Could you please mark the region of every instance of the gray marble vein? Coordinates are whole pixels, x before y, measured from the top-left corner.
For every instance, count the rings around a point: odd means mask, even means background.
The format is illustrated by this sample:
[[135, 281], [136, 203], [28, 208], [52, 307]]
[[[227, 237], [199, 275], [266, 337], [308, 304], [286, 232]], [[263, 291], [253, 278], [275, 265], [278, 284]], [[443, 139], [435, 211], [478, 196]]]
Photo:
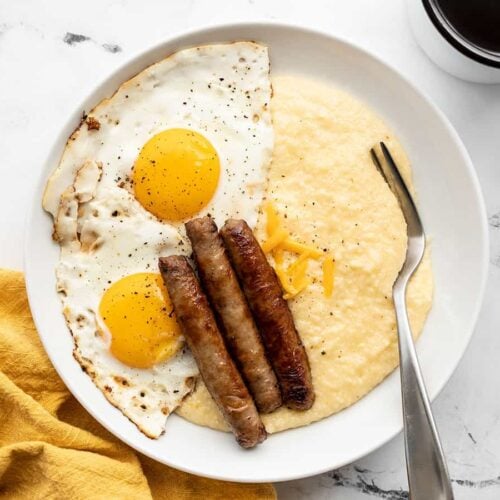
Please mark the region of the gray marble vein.
[[81, 34], [77, 34], [68, 32], [64, 35], [63, 40], [63, 42], [71, 46], [87, 41], [91, 40], [91, 38], [87, 36]]
[[496, 229], [500, 229], [500, 212], [497, 212], [489, 217], [489, 224], [492, 228]]
[[[81, 34], [66, 32], [63, 38], [63, 42], [70, 46], [73, 46], [85, 42], [89, 41], [93, 43], [97, 43], [91, 37]], [[114, 54], [122, 51], [122, 49], [119, 45], [111, 43], [98, 44], [106, 51]]]
[[343, 476], [341, 472], [337, 471], [333, 471], [328, 473], [336, 485], [353, 489], [365, 494], [379, 498], [390, 500], [400, 500], [409, 499], [409, 492], [401, 489], [383, 489], [375, 484], [374, 480], [367, 481], [362, 475], [357, 475], [354, 480], [348, 477]]

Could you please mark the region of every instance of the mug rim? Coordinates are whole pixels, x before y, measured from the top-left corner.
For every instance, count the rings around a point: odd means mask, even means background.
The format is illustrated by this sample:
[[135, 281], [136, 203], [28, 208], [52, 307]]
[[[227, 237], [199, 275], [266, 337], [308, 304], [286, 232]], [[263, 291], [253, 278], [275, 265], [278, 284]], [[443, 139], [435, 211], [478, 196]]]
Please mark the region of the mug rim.
[[478, 46], [469, 41], [454, 28], [448, 20], [442, 11], [436, 0], [422, 0], [423, 5], [430, 20], [445, 40], [464, 55], [480, 63], [491, 67], [500, 68], [500, 53], [494, 53]]

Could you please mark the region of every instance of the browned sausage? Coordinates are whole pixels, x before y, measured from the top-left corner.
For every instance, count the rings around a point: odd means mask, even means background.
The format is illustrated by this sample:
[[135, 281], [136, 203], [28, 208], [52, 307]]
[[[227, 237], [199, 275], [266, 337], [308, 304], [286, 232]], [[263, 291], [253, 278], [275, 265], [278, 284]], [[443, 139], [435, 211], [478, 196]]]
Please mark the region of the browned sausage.
[[283, 298], [281, 286], [275, 273], [246, 222], [242, 220], [233, 220], [229, 219], [220, 231], [230, 259], [238, 276], [260, 332], [269, 358], [280, 383], [284, 405], [292, 409], [305, 410], [311, 407], [315, 399], [310, 369], [306, 352], [294, 324], [293, 318], [287, 303]]
[[215, 312], [218, 316], [223, 327], [221, 331], [226, 341], [228, 348], [241, 372], [260, 412], [270, 413], [281, 405], [281, 396], [276, 376], [266, 356], [264, 348], [247, 303], [228, 258], [216, 225], [210, 216], [205, 217], [191, 220], [185, 225], [187, 234], [191, 242], [200, 280]]
[[227, 351], [207, 299], [202, 290], [193, 270], [184, 256], [170, 256], [159, 259], [159, 268], [173, 304], [178, 322], [196, 361], [205, 385], [230, 426], [239, 444], [245, 448], [250, 448], [265, 440], [267, 435], [254, 403], [237, 369]]

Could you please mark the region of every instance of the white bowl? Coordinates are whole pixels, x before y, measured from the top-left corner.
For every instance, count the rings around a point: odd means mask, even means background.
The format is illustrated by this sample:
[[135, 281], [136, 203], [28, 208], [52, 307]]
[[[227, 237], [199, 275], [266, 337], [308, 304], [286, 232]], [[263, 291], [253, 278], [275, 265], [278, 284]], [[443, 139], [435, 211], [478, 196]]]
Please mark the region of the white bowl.
[[247, 39], [261, 41], [269, 46], [273, 73], [300, 73], [342, 87], [374, 108], [397, 133], [412, 162], [420, 209], [425, 228], [432, 241], [432, 257], [436, 283], [434, 306], [418, 345], [418, 351], [430, 397], [435, 397], [453, 373], [470, 339], [483, 296], [488, 259], [486, 215], [478, 181], [467, 153], [458, 136], [441, 112], [408, 81], [396, 71], [375, 57], [345, 41], [313, 31], [284, 25], [259, 23], [230, 25], [194, 31], [171, 39], [140, 54], [112, 74], [96, 88], [72, 114], [56, 139], [50, 155], [43, 164], [27, 230], [25, 252], [26, 279], [31, 310], [43, 344], [58, 373], [81, 404], [106, 428], [138, 451], [170, 466], [202, 476], [242, 482], [281, 481], [313, 475], [347, 464], [376, 449], [401, 430], [402, 422], [398, 372], [394, 373], [363, 399], [344, 411], [309, 426], [272, 435], [264, 444], [249, 452], [239, 448], [231, 435], [192, 424], [175, 415], [168, 419], [165, 435], [156, 441], [148, 439], [116, 409], [111, 406], [72, 357], [73, 343], [61, 313], [61, 305], [55, 290], [54, 269], [60, 248], [51, 239], [51, 219], [41, 208], [41, 197], [47, 177], [58, 162], [67, 138], [80, 121], [82, 110], [88, 110], [102, 99], [112, 94], [119, 84], [174, 51], [193, 45]]

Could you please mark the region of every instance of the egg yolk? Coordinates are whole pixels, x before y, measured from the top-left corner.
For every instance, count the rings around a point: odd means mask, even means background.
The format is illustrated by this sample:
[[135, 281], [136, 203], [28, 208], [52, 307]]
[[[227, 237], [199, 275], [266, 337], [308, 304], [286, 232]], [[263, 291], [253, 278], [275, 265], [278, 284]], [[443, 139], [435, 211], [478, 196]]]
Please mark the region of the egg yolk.
[[166, 360], [175, 354], [182, 345], [180, 328], [172, 311], [172, 304], [159, 274], [149, 273], [139, 273], [127, 276], [112, 284], [110, 288], [106, 290], [100, 302], [99, 313], [111, 336], [110, 352], [119, 360], [129, 366], [137, 368], [148, 368], [155, 364]]
[[135, 162], [133, 176], [135, 196], [142, 206], [162, 220], [179, 221], [191, 217], [207, 206], [214, 194], [218, 183], [220, 172], [220, 162], [216, 151], [210, 142], [203, 136], [195, 131], [178, 128], [165, 130], [155, 135], [144, 145]]

